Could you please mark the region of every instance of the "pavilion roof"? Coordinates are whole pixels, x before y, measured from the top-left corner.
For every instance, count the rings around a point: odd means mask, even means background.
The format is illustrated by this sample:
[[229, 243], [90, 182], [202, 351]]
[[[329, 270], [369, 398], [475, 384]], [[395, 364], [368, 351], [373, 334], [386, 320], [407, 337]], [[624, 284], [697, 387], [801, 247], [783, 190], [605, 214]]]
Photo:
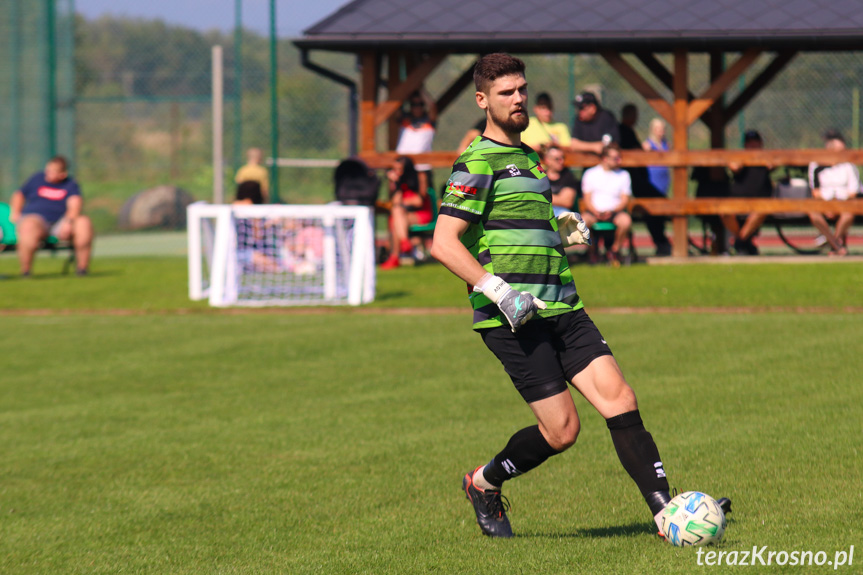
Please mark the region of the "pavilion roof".
[[370, 49], [393, 49], [402, 48], [471, 53], [504, 50], [514, 52], [557, 53], [591, 52], [611, 49], [621, 51], [647, 50], [659, 52], [682, 48], [692, 51], [737, 50], [748, 48], [812, 50], [858, 50], [863, 43], [863, 11], [858, 0], [615, 0], [611, 2], [592, 0], [568, 0], [564, 2], [549, 0], [354, 0], [309, 28], [294, 42], [302, 48], [355, 52]]

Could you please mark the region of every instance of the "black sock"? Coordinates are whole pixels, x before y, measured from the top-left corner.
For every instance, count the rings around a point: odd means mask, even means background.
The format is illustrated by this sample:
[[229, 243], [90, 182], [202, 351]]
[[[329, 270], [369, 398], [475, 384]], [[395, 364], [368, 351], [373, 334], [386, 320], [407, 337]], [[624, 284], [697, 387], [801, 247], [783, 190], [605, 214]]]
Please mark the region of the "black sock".
[[663, 492], [667, 495], [669, 487], [657, 447], [651, 435], [645, 428], [638, 409], [610, 418], [606, 420], [618, 456], [623, 466], [635, 482], [651, 508], [654, 515], [660, 511], [664, 497], [657, 498], [654, 494], [658, 492]]
[[560, 453], [550, 446], [540, 431], [537, 424], [520, 430], [513, 435], [506, 446], [483, 470], [483, 476], [490, 484], [500, 486], [505, 481], [522, 474], [538, 466], [550, 457]]

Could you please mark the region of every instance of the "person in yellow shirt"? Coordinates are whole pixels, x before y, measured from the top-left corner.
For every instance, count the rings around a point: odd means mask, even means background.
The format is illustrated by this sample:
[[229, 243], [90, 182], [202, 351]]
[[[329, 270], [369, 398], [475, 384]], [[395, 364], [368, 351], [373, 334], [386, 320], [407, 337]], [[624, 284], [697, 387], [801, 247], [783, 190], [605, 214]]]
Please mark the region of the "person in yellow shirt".
[[552, 144], [565, 148], [569, 148], [571, 141], [571, 136], [566, 124], [553, 121], [553, 103], [549, 94], [544, 92], [538, 95], [533, 109], [534, 115], [530, 120], [528, 127], [522, 134], [521, 141], [535, 150], [543, 150]]
[[238, 170], [235, 179], [237, 185], [250, 181], [257, 182], [260, 186], [261, 192], [263, 196], [264, 203], [268, 203], [269, 197], [269, 174], [267, 168], [262, 165], [263, 153], [260, 148], [250, 148], [247, 152], [247, 163]]

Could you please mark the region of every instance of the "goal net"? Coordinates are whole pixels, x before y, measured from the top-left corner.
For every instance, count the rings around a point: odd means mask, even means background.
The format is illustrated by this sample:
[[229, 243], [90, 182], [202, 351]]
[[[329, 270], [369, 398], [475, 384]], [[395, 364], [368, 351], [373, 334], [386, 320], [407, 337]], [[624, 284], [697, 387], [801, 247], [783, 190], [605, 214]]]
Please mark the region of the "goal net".
[[189, 274], [189, 297], [194, 300], [208, 299], [212, 306], [333, 305], [341, 304], [359, 305], [373, 301], [375, 284], [373, 213], [369, 207], [333, 205], [211, 205], [200, 202], [187, 207]]

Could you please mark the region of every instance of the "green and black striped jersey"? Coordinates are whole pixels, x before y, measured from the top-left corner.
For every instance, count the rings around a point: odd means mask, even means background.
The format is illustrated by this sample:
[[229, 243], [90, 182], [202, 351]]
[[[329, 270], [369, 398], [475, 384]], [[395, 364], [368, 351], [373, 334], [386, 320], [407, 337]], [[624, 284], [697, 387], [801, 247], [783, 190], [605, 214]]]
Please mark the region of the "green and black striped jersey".
[[[583, 308], [563, 248], [551, 202], [552, 195], [549, 182], [539, 163], [538, 155], [529, 146], [512, 147], [479, 135], [455, 162], [441, 205], [440, 214], [459, 218], [472, 223], [460, 241], [487, 271], [502, 278], [515, 289], [529, 292], [546, 303], [548, 308], [539, 312], [539, 317], [549, 317]], [[474, 312], [474, 330], [508, 324], [497, 306], [484, 295], [468, 286], [469, 296]]]

